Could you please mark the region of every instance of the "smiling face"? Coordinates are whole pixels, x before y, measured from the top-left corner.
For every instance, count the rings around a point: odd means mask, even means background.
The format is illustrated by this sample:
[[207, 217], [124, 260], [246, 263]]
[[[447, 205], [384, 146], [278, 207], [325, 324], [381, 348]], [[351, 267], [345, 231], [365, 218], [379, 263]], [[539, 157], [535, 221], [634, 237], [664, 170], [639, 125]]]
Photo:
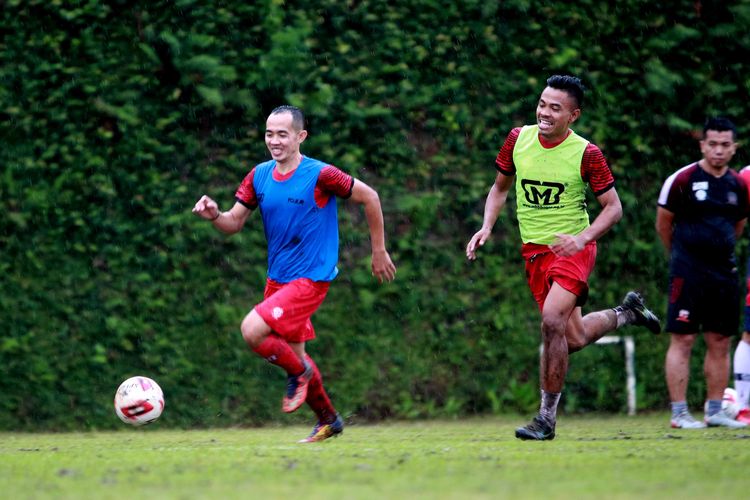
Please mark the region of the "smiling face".
[[700, 143], [701, 150], [705, 165], [714, 170], [720, 170], [728, 165], [735, 153], [737, 146], [731, 130], [719, 131], [708, 129], [705, 134], [705, 138]]
[[577, 107], [576, 100], [565, 91], [550, 87], [546, 87], [542, 93], [537, 106], [536, 114], [539, 133], [543, 138], [551, 142], [559, 142], [567, 136], [569, 126], [579, 118], [581, 110]]
[[273, 159], [277, 161], [282, 167], [296, 167], [299, 161], [300, 153], [300, 146], [307, 136], [307, 130], [298, 130], [294, 127], [292, 114], [288, 112], [282, 112], [280, 113], [272, 114], [268, 117], [266, 125], [265, 140], [266, 145]]

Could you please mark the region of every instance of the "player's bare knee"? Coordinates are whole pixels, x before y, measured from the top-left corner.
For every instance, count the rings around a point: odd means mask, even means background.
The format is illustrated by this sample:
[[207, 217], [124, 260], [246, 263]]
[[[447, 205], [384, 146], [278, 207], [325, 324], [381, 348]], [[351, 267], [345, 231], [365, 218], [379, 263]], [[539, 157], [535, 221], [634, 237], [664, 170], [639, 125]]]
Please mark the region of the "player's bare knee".
[[728, 336], [723, 336], [716, 334], [706, 334], [706, 340], [707, 352], [710, 356], [718, 358], [728, 357], [730, 350], [732, 337]]
[[249, 347], [253, 348], [257, 347], [265, 340], [266, 334], [263, 327], [264, 323], [258, 314], [254, 310], [246, 315], [241, 324], [241, 331], [243, 338]]
[[566, 322], [560, 317], [556, 315], [547, 315], [543, 315], [541, 328], [543, 336], [546, 338], [553, 338], [565, 335]]
[[688, 335], [672, 334], [670, 340], [670, 349], [684, 353], [688, 354], [691, 352], [693, 345], [695, 341], [695, 335]]

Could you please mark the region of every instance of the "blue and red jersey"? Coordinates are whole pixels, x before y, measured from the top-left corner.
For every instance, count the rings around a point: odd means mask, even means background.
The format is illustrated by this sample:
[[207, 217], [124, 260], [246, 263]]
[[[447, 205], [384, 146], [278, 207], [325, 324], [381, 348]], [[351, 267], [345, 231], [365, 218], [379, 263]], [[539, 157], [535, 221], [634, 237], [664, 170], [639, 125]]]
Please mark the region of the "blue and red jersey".
[[347, 198], [351, 195], [354, 179], [336, 168], [314, 159], [303, 156], [300, 166], [285, 176], [276, 171], [276, 161], [272, 160], [258, 165], [246, 176], [236, 192], [236, 200], [251, 209], [259, 207], [268, 244], [268, 278], [280, 283], [287, 283], [300, 278], [305, 278], [315, 281], [332, 281], [338, 273], [337, 266], [339, 241], [336, 196]]

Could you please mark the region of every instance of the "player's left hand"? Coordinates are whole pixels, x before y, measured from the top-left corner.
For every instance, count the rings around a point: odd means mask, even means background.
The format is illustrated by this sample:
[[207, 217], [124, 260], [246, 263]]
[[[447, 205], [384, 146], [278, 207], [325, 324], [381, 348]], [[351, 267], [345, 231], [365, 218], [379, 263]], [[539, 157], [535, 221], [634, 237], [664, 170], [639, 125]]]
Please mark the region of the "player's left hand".
[[196, 203], [192, 211], [195, 214], [203, 219], [213, 221], [220, 215], [220, 211], [216, 202], [207, 195], [203, 195]]
[[393, 281], [396, 273], [396, 268], [386, 250], [379, 251], [373, 252], [372, 257], [372, 275], [376, 277], [380, 283]]
[[565, 234], [557, 234], [554, 242], [549, 245], [550, 250], [556, 255], [564, 257], [571, 256], [577, 253], [583, 249], [585, 245], [582, 237]]

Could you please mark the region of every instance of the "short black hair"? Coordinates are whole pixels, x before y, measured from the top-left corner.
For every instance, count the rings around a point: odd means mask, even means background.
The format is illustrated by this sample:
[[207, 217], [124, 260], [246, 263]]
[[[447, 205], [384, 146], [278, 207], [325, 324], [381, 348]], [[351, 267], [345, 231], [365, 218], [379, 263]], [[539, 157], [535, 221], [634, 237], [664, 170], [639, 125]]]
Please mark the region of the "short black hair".
[[706, 120], [705, 124], [703, 128], [703, 139], [705, 139], [707, 131], [711, 130], [719, 132], [728, 131], [732, 131], [732, 139], [735, 140], [737, 134], [735, 125], [732, 121], [727, 118], [723, 117], [713, 117]]
[[304, 114], [300, 108], [290, 105], [282, 105], [275, 108], [271, 111], [270, 115], [285, 113], [289, 113], [292, 115], [293, 123], [292, 121], [293, 127], [297, 130], [304, 130], [305, 126], [305, 118]]
[[576, 100], [576, 107], [580, 109], [583, 107], [584, 95], [586, 89], [581, 81], [578, 77], [567, 75], [552, 75], [547, 79], [546, 83], [548, 87], [564, 91]]

